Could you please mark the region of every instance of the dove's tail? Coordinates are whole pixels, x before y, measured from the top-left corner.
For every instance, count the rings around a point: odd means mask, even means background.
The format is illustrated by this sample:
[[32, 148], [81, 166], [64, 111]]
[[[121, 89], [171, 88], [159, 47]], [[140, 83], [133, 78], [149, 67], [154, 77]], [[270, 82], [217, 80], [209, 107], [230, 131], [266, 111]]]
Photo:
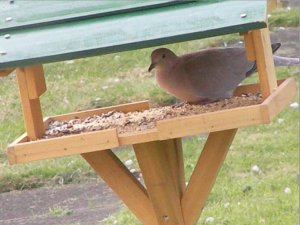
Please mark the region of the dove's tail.
[[299, 65], [300, 61], [300, 59], [298, 58], [280, 57], [282, 56], [273, 56], [275, 66], [290, 66]]

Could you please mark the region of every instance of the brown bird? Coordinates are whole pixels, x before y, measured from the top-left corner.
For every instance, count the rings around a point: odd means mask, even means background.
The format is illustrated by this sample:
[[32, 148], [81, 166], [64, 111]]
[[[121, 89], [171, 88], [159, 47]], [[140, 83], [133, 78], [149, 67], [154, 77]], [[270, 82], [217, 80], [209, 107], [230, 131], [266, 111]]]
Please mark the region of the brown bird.
[[[244, 48], [235, 47], [233, 48], [212, 48], [180, 56], [179, 57], [169, 49], [165, 48], [160, 48], [153, 51], [151, 55], [151, 64], [148, 71], [150, 71], [155, 68], [156, 72], [156, 80], [160, 87], [172, 95], [181, 100], [194, 104], [203, 104], [213, 102], [220, 99], [232, 97], [234, 91], [241, 81], [256, 71], [256, 65], [255, 61], [249, 62], [246, 57]], [[274, 61], [277, 66], [283, 66], [299, 64], [299, 59], [289, 58], [274, 56]], [[273, 54], [281, 45], [279, 42], [272, 45]]]

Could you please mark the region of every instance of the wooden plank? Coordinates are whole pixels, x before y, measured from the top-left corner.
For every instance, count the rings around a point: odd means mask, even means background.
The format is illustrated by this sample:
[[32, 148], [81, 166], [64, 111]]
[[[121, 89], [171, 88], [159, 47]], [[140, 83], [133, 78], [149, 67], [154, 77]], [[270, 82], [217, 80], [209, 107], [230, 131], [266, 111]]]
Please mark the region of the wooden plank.
[[7, 151], [8, 161], [10, 165], [18, 163], [16, 158], [15, 155], [16, 154], [12, 154], [10, 153], [15, 151], [14, 146], [19, 143], [26, 142], [28, 141], [28, 138], [27, 133], [24, 133], [7, 147]]
[[211, 133], [208, 138], [203, 150], [194, 170], [182, 199], [182, 209], [184, 217], [185, 225], [195, 225], [203, 209], [206, 200], [212, 188], [216, 178], [219, 170], [225, 158], [232, 141], [236, 133], [237, 129], [231, 129], [233, 130], [228, 130]]
[[101, 150], [105, 150], [109, 148], [113, 148], [119, 146], [116, 129], [109, 129], [111, 130], [96, 131], [73, 135], [65, 136], [57, 138], [47, 139], [17, 144], [13, 146], [12, 145], [13, 149], [8, 149], [8, 155], [12, 155], [16, 159], [14, 163], [23, 163], [37, 160], [46, 159], [65, 156], [72, 155], [80, 153], [96, 151]]
[[[259, 84], [247, 84], [249, 85], [244, 85], [238, 86], [234, 92], [234, 96], [241, 96], [243, 94], [254, 93], [258, 93], [260, 92], [260, 88]], [[277, 84], [278, 86], [282, 84], [285, 80], [286, 79], [280, 79], [282, 80], [277, 80]]]
[[119, 134], [119, 141], [120, 145], [127, 145], [136, 144], [153, 141], [158, 140], [160, 139], [158, 137], [158, 133], [157, 129], [153, 128], [155, 129], [148, 129], [150, 130], [131, 132], [129, 133]]
[[243, 34], [244, 38], [244, 42], [245, 46], [247, 59], [250, 61], [255, 61], [256, 57], [255, 59], [255, 53], [253, 40], [252, 31], [248, 31], [250, 32], [247, 32]]
[[266, 27], [265, 29], [256, 30], [252, 31], [253, 39], [254, 46], [255, 50], [256, 61], [258, 74], [259, 74], [261, 94], [265, 100], [270, 94], [276, 90], [277, 86], [277, 82], [275, 69], [274, 64], [273, 55], [271, 47], [271, 43], [270, 38], [269, 31]]
[[120, 111], [125, 113], [137, 111], [141, 111], [149, 109], [149, 102], [147, 101], [140, 101], [138, 102], [123, 104], [115, 106], [105, 107], [97, 109], [88, 110], [79, 112], [77, 112], [66, 114], [59, 115], [51, 117], [50, 118], [54, 120], [61, 121], [66, 121], [71, 120], [76, 118], [80, 118], [80, 119], [95, 115], [97, 115], [111, 111]]
[[27, 81], [28, 76], [28, 72], [32, 69], [34, 72], [34, 68], [30, 67], [29, 67], [25, 69], [19, 67], [16, 71], [20, 94], [22, 106], [24, 120], [27, 133], [30, 140], [35, 140], [42, 136], [44, 132], [44, 127], [43, 120], [40, 103], [39, 98], [34, 99], [30, 99], [29, 96], [31, 91], [30, 89], [31, 87]]
[[265, 113], [265, 117], [266, 123], [270, 123], [275, 116], [284, 109], [289, 102], [296, 96], [297, 91], [297, 87], [294, 77], [289, 77], [291, 78], [288, 78], [279, 86], [277, 91], [273, 93], [263, 102], [261, 106], [262, 108], [262, 113]]
[[275, 10], [278, 6], [278, 0], [267, 0], [267, 12], [270, 13]]
[[236, 128], [243, 127], [256, 124], [264, 123], [261, 113], [260, 105], [255, 105], [251, 106], [237, 108], [219, 111], [208, 113], [192, 116], [176, 118], [160, 121], [157, 122], [158, 138], [162, 140], [187, 136], [194, 134], [207, 133], [224, 130]]
[[0, 77], [4, 77], [7, 76], [15, 70], [16, 69], [6, 69], [4, 70], [0, 70]]
[[179, 194], [174, 182], [175, 180], [172, 176], [175, 171], [173, 171], [170, 165], [168, 153], [172, 150], [171, 149], [167, 150], [170, 145], [168, 145], [169, 140], [167, 141], [157, 141], [133, 145], [135, 152], [148, 192], [149, 197], [152, 203], [156, 216], [159, 225], [164, 225], [162, 224], [171, 225], [184, 225], [181, 209]]
[[29, 99], [36, 99], [40, 97], [46, 90], [46, 84], [44, 74], [43, 66], [41, 65], [32, 65], [34, 66], [26, 67], [24, 68], [26, 76], [26, 79], [28, 90]]
[[157, 225], [157, 223], [153, 209], [147, 194], [147, 192], [143, 186], [130, 172], [123, 164], [114, 154], [110, 149], [105, 151], [100, 151], [87, 153], [83, 153], [82, 156], [91, 166], [96, 172], [112, 189], [119, 197], [144, 225]]
[[[0, 57], [0, 68], [8, 68], [34, 64], [41, 64], [84, 57], [138, 49], [171, 43], [192, 40], [220, 35], [247, 31], [266, 27], [266, 1], [241, 1], [197, 1], [181, 4], [157, 8], [149, 10], [118, 14], [112, 16], [102, 17], [46, 26], [19, 30], [10, 32], [11, 39], [0, 39], [0, 45], [8, 53]], [[240, 14], [248, 13], [246, 17], [241, 17]], [[161, 18], [169, 18], [162, 23]]]
[[[12, 30], [19, 30], [27, 28], [38, 27], [49, 25], [81, 20], [115, 15], [115, 14], [126, 13], [171, 5], [184, 3], [172, 0], [164, 0], [156, 1], [158, 0], [126, 1], [97, 1], [93, 0], [77, 1], [59, 0], [61, 1], [44, 0], [42, 1], [30, 0], [24, 1], [16, 1], [12, 4], [8, 1], [0, 1], [0, 12], [2, 20], [0, 20], [0, 32], [9, 32]], [[8, 17], [13, 18], [9, 22], [4, 19]], [[17, 9], [23, 9], [21, 10], [15, 10]]]

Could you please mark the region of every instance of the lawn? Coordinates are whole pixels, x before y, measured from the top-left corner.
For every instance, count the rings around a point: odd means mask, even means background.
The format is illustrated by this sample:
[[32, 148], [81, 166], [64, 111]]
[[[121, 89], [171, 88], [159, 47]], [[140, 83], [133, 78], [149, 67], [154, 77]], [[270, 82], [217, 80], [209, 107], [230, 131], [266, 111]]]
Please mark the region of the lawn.
[[[287, 107], [271, 124], [251, 127], [239, 130], [219, 175], [202, 215], [199, 224], [251, 224], [294, 225], [298, 224], [298, 147], [299, 127], [298, 120], [299, 114], [298, 109]], [[48, 90], [41, 98], [42, 109], [45, 116], [53, 115], [128, 102], [149, 99], [152, 105], [163, 105], [175, 103], [176, 99], [163, 92], [156, 84], [153, 75], [147, 72], [149, 57], [153, 48], [145, 49], [57, 63], [46, 64], [44, 68]], [[97, 177], [81, 157], [75, 156], [36, 162], [12, 166], [8, 165], [5, 150], [8, 144], [24, 132], [22, 116], [15, 75], [11, 75], [0, 79], [0, 103], [1, 107], [0, 116], [0, 191], [5, 191], [71, 183], [93, 182]], [[240, 40], [240, 35], [229, 35], [225, 36], [181, 43], [164, 46], [174, 50], [178, 55], [208, 47], [220, 46]], [[207, 136], [195, 136], [184, 139], [184, 152], [187, 182]], [[139, 224], [125, 207], [121, 212], [108, 219], [105, 224], [135, 224]], [[277, 68], [277, 74], [278, 78], [293, 76], [298, 80], [299, 68]], [[135, 162], [132, 167], [137, 168], [137, 164], [132, 150], [127, 148], [117, 152], [118, 156], [123, 160], [131, 159]], [[298, 12], [290, 19], [290, 12], [278, 12], [273, 18], [279, 14], [280, 23], [274, 19], [273, 25], [281, 25], [288, 18], [293, 21], [300, 16]], [[246, 83], [257, 82], [257, 75], [253, 75]], [[299, 98], [295, 98], [293, 102], [299, 102]]]

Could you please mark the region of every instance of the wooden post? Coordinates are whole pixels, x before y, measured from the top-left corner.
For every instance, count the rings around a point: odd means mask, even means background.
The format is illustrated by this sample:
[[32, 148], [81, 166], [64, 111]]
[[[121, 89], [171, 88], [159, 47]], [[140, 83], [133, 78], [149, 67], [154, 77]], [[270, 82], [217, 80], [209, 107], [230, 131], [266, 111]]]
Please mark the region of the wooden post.
[[277, 82], [275, 69], [272, 50], [271, 45], [270, 37], [268, 28], [263, 28], [265, 29], [254, 30], [248, 33], [244, 34], [245, 45], [248, 59], [252, 60], [256, 60], [258, 75], [259, 73], [260, 85], [260, 90], [264, 100], [270, 95], [270, 94], [276, 90], [277, 86]]
[[267, 12], [270, 13], [278, 7], [278, 0], [267, 0]]
[[46, 91], [46, 87], [43, 69], [42, 65], [37, 65], [33, 66], [30, 66], [22, 68], [17, 68], [16, 72], [21, 100], [24, 119], [26, 131], [30, 140], [35, 140], [41, 137], [44, 133], [44, 126], [42, 113], [40, 103], [39, 96]]
[[185, 225], [195, 225], [201, 213], [204, 206], [206, 200], [212, 188], [216, 178], [219, 170], [225, 158], [232, 141], [236, 133], [237, 129], [221, 131], [210, 133], [206, 143], [199, 159], [194, 170], [184, 194], [181, 202]]
[[181, 147], [178, 146], [179, 142], [175, 144], [173, 139], [162, 141], [156, 141], [133, 145], [138, 162], [139, 163], [148, 192], [149, 197], [152, 203], [159, 225], [184, 225], [180, 201], [180, 197], [185, 185], [182, 184], [184, 178], [182, 173], [183, 168], [181, 152]]
[[112, 189], [123, 201], [128, 207], [137, 217], [144, 225], [157, 225], [157, 223], [153, 209], [147, 194], [147, 192], [143, 186], [130, 172], [124, 165], [114, 154], [110, 149], [105, 151], [100, 151], [87, 153], [83, 153], [82, 156], [91, 166], [96, 172]]

